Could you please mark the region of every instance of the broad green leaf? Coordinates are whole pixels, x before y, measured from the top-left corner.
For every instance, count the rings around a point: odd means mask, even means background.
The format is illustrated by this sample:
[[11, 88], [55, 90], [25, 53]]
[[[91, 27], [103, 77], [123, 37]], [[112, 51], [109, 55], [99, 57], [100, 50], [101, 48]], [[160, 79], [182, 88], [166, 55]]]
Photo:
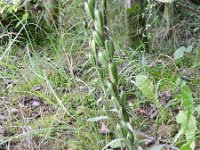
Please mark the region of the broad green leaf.
[[189, 141], [184, 144], [180, 147], [180, 150], [195, 150], [195, 144], [194, 139], [190, 139]]
[[192, 93], [190, 89], [187, 85], [185, 85], [181, 87], [181, 93], [182, 97], [183, 105], [187, 110], [187, 111], [192, 112], [193, 110], [194, 105], [193, 100]]
[[108, 119], [110, 118], [107, 116], [100, 116], [98, 117], [90, 118], [86, 121], [93, 122], [95, 122]]
[[184, 129], [186, 121], [187, 116], [185, 112], [181, 111], [180, 111], [176, 117], [176, 122], [180, 124], [181, 124], [181, 126], [178, 133], [175, 137], [174, 139], [174, 143], [178, 142], [177, 141], [184, 132]]
[[154, 87], [152, 82], [147, 76], [143, 75], [139, 74], [141, 75], [137, 75], [136, 78], [136, 84], [138, 87], [142, 92], [145, 96], [151, 99], [155, 99], [154, 92]]
[[128, 123], [127, 121], [126, 126], [132, 133], [134, 132], [133, 128], [129, 122]]
[[124, 138], [119, 138], [115, 139], [108, 143], [102, 150], [104, 150], [109, 147], [114, 148], [120, 148], [121, 146], [121, 142], [127, 140]]
[[121, 91], [120, 96], [121, 103], [124, 108], [127, 104], [127, 93], [125, 91]]
[[179, 48], [175, 51], [174, 56], [175, 61], [176, 60], [182, 58], [184, 54], [185, 48], [186, 47], [184, 47], [183, 46]]
[[192, 115], [190, 118], [188, 125], [188, 127], [186, 131], [185, 132], [186, 139], [189, 140], [195, 138], [195, 132], [197, 129], [196, 120], [194, 116]]
[[106, 55], [105, 50], [104, 52], [100, 52], [99, 55], [99, 60], [105, 68], [108, 66], [109, 61]]
[[[181, 126], [180, 129], [178, 133], [175, 137], [174, 142], [176, 142], [181, 135], [184, 134], [185, 134], [187, 142], [188, 141], [193, 141], [191, 142], [192, 144], [195, 138], [195, 131], [197, 130], [196, 121], [195, 117], [191, 115], [189, 118], [189, 121], [187, 121], [188, 113], [183, 111], [180, 111], [178, 115], [176, 117], [177, 124], [178, 122]], [[190, 147], [192, 146], [190, 143]], [[186, 127], [188, 128], [185, 128]]]
[[[195, 117], [191, 115], [188, 123], [188, 127], [186, 131], [185, 130], [186, 139], [189, 139], [193, 137], [195, 132], [197, 128], [196, 125], [196, 121]], [[183, 111], [180, 111], [178, 115], [177, 114], [176, 119], [177, 123], [181, 124], [181, 128], [184, 128], [186, 123], [187, 115], [187, 113]]]
[[193, 97], [192, 98], [192, 93], [189, 87], [185, 84], [185, 83], [181, 85], [181, 93], [182, 97], [183, 105], [186, 109], [187, 110], [186, 112], [182, 111], [180, 111], [176, 118], [177, 123], [181, 124], [181, 127], [178, 133], [175, 138], [174, 142], [176, 142], [181, 135], [184, 134], [185, 134], [187, 142], [186, 144], [182, 145], [181, 150], [187, 150], [189, 146], [189, 148], [194, 148], [195, 143], [194, 142], [195, 136], [195, 132], [197, 129], [196, 124], [196, 120], [194, 116], [192, 114], [194, 106]]
[[122, 135], [120, 136], [126, 138], [128, 134], [128, 130], [126, 126], [126, 124], [123, 120], [120, 125], [117, 125], [117, 128], [120, 134]]
[[193, 48], [193, 47], [194, 46], [190, 45], [183, 51], [186, 52], [191, 52]]
[[129, 122], [130, 120], [129, 114], [128, 113], [126, 109], [127, 108], [122, 107], [121, 112], [121, 119], [125, 122]]
[[191, 148], [190, 149], [190, 144], [188, 143], [183, 144], [180, 148], [180, 150], [190, 150]]

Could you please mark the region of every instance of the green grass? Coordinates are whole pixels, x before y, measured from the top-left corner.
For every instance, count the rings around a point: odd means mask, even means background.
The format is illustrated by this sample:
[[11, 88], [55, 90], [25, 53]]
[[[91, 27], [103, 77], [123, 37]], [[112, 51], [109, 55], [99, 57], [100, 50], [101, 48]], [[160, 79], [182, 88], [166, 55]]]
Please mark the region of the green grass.
[[[95, 70], [88, 60], [88, 55], [90, 50], [88, 42], [91, 36], [84, 27], [84, 18], [86, 17], [83, 7], [83, 3], [77, 0], [74, 0], [62, 10], [63, 16], [63, 25], [60, 33], [53, 27], [41, 26], [41, 31], [42, 37], [38, 38], [34, 32], [19, 28], [18, 33], [22, 32], [25, 34], [19, 37], [14, 35], [8, 37], [8, 44], [1, 43], [0, 52], [0, 149], [7, 148], [17, 147], [21, 149], [28, 145], [28, 149], [47, 149], [50, 147], [55, 150], [60, 149], [81, 150], [83, 149], [100, 150], [111, 141], [117, 138], [118, 131], [115, 126], [119, 121], [117, 114], [105, 110], [105, 100], [102, 96], [102, 89]], [[182, 101], [180, 86], [180, 81], [185, 80], [192, 92], [194, 104], [193, 116], [196, 118], [197, 130], [195, 131], [196, 145], [196, 149], [200, 149], [199, 136], [199, 122], [200, 118], [199, 87], [200, 83], [199, 72], [199, 35], [195, 34], [194, 47], [193, 51], [179, 60], [173, 60], [174, 46], [177, 48], [188, 41], [176, 41], [175, 45], [171, 46], [172, 41], [168, 41], [155, 45], [158, 49], [157, 53], [146, 53], [126, 48], [124, 35], [122, 30], [118, 32], [123, 26], [123, 15], [120, 7], [116, 1], [113, 5], [116, 8], [109, 11], [110, 20], [108, 24], [116, 46], [116, 54], [114, 59], [118, 67], [119, 77], [119, 88], [127, 91], [128, 95], [128, 111], [130, 115], [130, 122], [136, 134], [139, 145], [147, 149], [154, 145], [145, 145], [144, 140], [153, 137], [162, 144], [169, 144], [180, 148], [182, 144], [186, 142], [185, 136], [181, 136], [176, 143], [173, 143], [175, 137], [180, 128], [180, 124], [176, 123], [176, 116], [181, 110], [186, 111]], [[155, 104], [139, 90], [135, 83], [135, 77], [139, 74], [146, 75], [152, 81], [155, 93], [160, 103], [166, 111], [166, 114], [162, 114], [165, 119], [161, 120], [161, 115]], [[109, 112], [111, 117], [109, 120], [102, 120], [98, 122], [92, 122], [86, 121], [90, 118], [104, 116]], [[111, 132], [111, 134], [101, 134], [100, 130], [103, 123]], [[195, 18], [192, 18], [198, 26], [199, 20]], [[187, 19], [184, 20], [189, 27], [191, 25]], [[177, 39], [181, 39], [181, 35], [176, 33]], [[113, 108], [111, 101], [108, 101], [110, 108]], [[11, 31], [4, 29], [4, 33], [10, 33]], [[188, 32], [192, 31], [188, 26]], [[167, 98], [166, 92], [170, 92]], [[30, 24], [29, 29], [33, 29]]]

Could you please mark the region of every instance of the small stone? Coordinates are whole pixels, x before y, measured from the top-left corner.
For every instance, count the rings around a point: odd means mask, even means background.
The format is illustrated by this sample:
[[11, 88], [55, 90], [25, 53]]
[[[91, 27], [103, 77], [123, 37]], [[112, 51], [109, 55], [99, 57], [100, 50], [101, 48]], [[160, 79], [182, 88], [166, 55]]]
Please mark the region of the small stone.
[[37, 101], [33, 101], [32, 104], [32, 106], [36, 107], [40, 106], [41, 103]]
[[9, 110], [13, 113], [17, 113], [18, 111], [19, 110], [15, 108], [12, 108]]

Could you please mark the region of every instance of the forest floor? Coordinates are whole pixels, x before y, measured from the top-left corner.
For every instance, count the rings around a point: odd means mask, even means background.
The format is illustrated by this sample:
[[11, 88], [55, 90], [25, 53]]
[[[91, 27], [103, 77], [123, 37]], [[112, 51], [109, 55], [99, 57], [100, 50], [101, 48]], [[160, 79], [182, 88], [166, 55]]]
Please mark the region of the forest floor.
[[[16, 34], [7, 41], [7, 44], [3, 43], [0, 48], [0, 150], [34, 150], [38, 149], [45, 150], [78, 150], [87, 149], [96, 150], [101, 149], [110, 141], [115, 137], [113, 132], [116, 126], [108, 120], [104, 120], [97, 122], [88, 122], [88, 119], [97, 116], [104, 116], [105, 112], [103, 108], [104, 102], [100, 94], [100, 86], [98, 82], [97, 75], [88, 59], [88, 55], [90, 50], [88, 43], [90, 36], [85, 28], [84, 22], [85, 14], [81, 3], [77, 0], [75, 0], [67, 10], [68, 17], [61, 32], [54, 32], [44, 33], [48, 37], [42, 37], [38, 39], [18, 39]], [[160, 146], [164, 145], [163, 149], [170, 149], [175, 150], [186, 141], [185, 135], [180, 136], [175, 143], [176, 134], [180, 131], [181, 123], [177, 121], [179, 112], [184, 112], [188, 109], [183, 104], [180, 86], [182, 82], [188, 85], [192, 93], [193, 111], [192, 112], [195, 124], [195, 131], [191, 130], [191, 134], [194, 134], [196, 149], [200, 149], [200, 74], [200, 17], [193, 14], [178, 12], [173, 30], [174, 32], [173, 37], [169, 38], [165, 36], [162, 24], [154, 24], [150, 41], [151, 52], [148, 53], [126, 48], [123, 26], [123, 14], [116, 1], [116, 9], [109, 12], [110, 18], [112, 18], [108, 23], [117, 50], [115, 59], [119, 67], [120, 81], [120, 88], [127, 90], [128, 96], [129, 113], [131, 116], [131, 123], [135, 131], [140, 135], [137, 140], [142, 143], [137, 150], [150, 149], [156, 145]], [[155, 103], [153, 103], [139, 90], [135, 84], [135, 77], [139, 74], [147, 75], [154, 85], [152, 87], [155, 92], [159, 102], [166, 109], [165, 114], [161, 114], [157, 108]], [[181, 47], [192, 49], [182, 55], [178, 54], [180, 58], [176, 60], [174, 54]], [[109, 134], [102, 134], [106, 130], [112, 131]]]

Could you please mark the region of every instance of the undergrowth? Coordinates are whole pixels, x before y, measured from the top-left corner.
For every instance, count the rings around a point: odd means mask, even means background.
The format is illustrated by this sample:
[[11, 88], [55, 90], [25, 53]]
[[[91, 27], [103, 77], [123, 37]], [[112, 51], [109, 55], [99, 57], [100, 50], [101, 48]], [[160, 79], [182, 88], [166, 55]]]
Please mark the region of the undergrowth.
[[[86, 20], [88, 21], [84, 8], [84, 2], [77, 0], [64, 3], [63, 1], [61, 10], [62, 22], [60, 29], [44, 24], [34, 23], [29, 20], [20, 23], [21, 18], [15, 18], [17, 22], [10, 25], [1, 25], [1, 31], [3, 35], [0, 43], [0, 114], [0, 149], [81, 149], [90, 149], [94, 150], [103, 149], [123, 149], [124, 145], [121, 141], [120, 135], [117, 126], [121, 120], [120, 116], [116, 115], [116, 102], [114, 105], [110, 95], [102, 90], [102, 84], [99, 79], [98, 74], [89, 59], [89, 54], [91, 50], [89, 43], [91, 39], [91, 24], [87, 24]], [[125, 44], [123, 15], [121, 2], [115, 1], [109, 1], [108, 22], [108, 29], [115, 46], [115, 54], [111, 61], [116, 64], [118, 71], [118, 91], [127, 91], [127, 100], [126, 109], [129, 116], [129, 132], [134, 135], [135, 145], [134, 149], [179, 149], [186, 150], [193, 149], [200, 149], [200, 138], [199, 127], [200, 116], [199, 89], [200, 85], [199, 72], [199, 53], [200, 49], [198, 32], [199, 18], [188, 12], [184, 13], [185, 17], [177, 15], [174, 27], [179, 29], [175, 32], [174, 39], [166, 39], [157, 33], [162, 29], [162, 24], [158, 24], [149, 19], [149, 24], [152, 24], [150, 42], [152, 42], [152, 52], [148, 53], [135, 49], [127, 48]], [[189, 52], [184, 52], [183, 56], [179, 54], [178, 59], [174, 59], [174, 52], [182, 46], [187, 47], [192, 45], [192, 50]], [[14, 31], [11, 29], [19, 23], [18, 28]], [[109, 78], [108, 71], [105, 78]], [[183, 24], [188, 26], [183, 29]], [[128, 136], [126, 140], [131, 140]], [[103, 96], [105, 93], [108, 97]], [[157, 29], [158, 32], [153, 32]], [[114, 82], [112, 78], [110, 80]]]

